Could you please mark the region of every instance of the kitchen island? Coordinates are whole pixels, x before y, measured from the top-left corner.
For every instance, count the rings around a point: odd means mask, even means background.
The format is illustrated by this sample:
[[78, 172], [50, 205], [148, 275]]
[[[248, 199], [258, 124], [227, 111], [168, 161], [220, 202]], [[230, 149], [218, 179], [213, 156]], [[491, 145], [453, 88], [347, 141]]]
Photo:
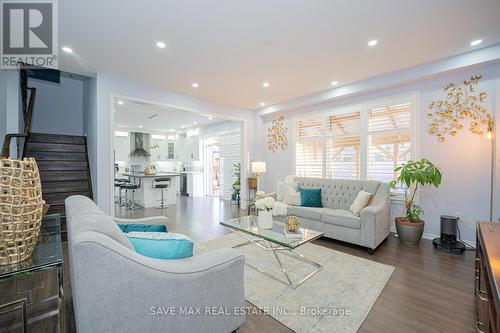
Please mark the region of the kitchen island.
[[[160, 178], [171, 178], [171, 184], [169, 188], [163, 189], [164, 193], [164, 199], [165, 205], [175, 205], [177, 201], [177, 183], [179, 180], [175, 177], [180, 177], [180, 173], [170, 172], [166, 173], [158, 173], [154, 175], [146, 175], [143, 173], [123, 173], [123, 176], [129, 177], [131, 183], [137, 184], [141, 187], [135, 191], [135, 202], [145, 208], [158, 207], [161, 202], [161, 194], [162, 190], [153, 187], [153, 180]], [[128, 200], [132, 200], [132, 192], [130, 189], [128, 195]]]

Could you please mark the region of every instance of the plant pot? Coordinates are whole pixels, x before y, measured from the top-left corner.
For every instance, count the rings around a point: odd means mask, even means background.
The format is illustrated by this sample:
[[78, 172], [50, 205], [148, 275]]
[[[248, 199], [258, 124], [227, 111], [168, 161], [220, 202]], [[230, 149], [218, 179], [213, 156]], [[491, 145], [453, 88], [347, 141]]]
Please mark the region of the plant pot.
[[272, 211], [263, 210], [259, 210], [258, 215], [258, 227], [261, 229], [272, 229], [273, 227], [273, 220]]
[[405, 217], [396, 217], [395, 220], [396, 228], [399, 239], [401, 243], [406, 244], [410, 244], [414, 245], [418, 244], [422, 236], [424, 228], [425, 222], [422, 220], [418, 220], [414, 222], [408, 222]]
[[251, 189], [257, 189], [257, 178], [248, 178], [248, 188]]

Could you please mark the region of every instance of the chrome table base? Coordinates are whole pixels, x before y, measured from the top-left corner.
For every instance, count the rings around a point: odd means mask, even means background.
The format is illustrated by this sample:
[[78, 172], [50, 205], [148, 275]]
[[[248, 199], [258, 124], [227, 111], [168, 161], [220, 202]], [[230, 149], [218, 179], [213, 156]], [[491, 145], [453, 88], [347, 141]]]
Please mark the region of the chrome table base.
[[[301, 285], [317, 273], [322, 270], [323, 266], [319, 263], [313, 261], [287, 247], [276, 244], [262, 238], [249, 238], [246, 234], [234, 231], [238, 235], [247, 240], [246, 242], [233, 246], [233, 248], [238, 248], [250, 244], [255, 245], [266, 251], [272, 251], [286, 279], [285, 280], [274, 275], [255, 266], [245, 262], [245, 265], [293, 289], [295, 289]], [[292, 281], [278, 254], [287, 256], [313, 266], [314, 270], [297, 282]]]

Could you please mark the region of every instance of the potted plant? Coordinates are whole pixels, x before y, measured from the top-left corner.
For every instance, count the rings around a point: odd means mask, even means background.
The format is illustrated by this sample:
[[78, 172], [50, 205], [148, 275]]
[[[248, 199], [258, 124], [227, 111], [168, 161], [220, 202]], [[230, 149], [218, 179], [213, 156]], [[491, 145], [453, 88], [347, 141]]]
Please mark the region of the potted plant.
[[404, 189], [405, 195], [404, 201], [405, 209], [405, 217], [395, 217], [395, 222], [398, 236], [401, 243], [410, 244], [418, 244], [423, 233], [425, 223], [421, 218], [424, 212], [421, 207], [414, 202], [417, 191], [419, 186], [430, 185], [437, 188], [441, 184], [442, 174], [441, 170], [430, 161], [426, 159], [418, 161], [409, 161], [396, 168], [395, 171], [399, 173], [397, 180], [390, 183], [391, 187], [396, 190], [396, 184], [400, 183], [400, 188]]
[[235, 201], [239, 201], [240, 192], [241, 188], [241, 165], [240, 163], [236, 163], [234, 164], [233, 165], [234, 169], [233, 174], [236, 178], [232, 185], [233, 192], [232, 193], [231, 200]]

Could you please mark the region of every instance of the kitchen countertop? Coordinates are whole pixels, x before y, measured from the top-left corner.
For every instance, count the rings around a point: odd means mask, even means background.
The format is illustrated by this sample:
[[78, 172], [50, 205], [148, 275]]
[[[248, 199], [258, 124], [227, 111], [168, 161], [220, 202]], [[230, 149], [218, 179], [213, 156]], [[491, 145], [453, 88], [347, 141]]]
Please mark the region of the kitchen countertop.
[[198, 174], [203, 172], [200, 171], [182, 171], [179, 173], [184, 174]]
[[155, 175], [146, 175], [143, 173], [123, 173], [124, 176], [132, 177], [137, 178], [150, 178], [169, 177], [178, 177], [181, 175], [180, 174], [176, 172], [174, 172], [162, 173], [160, 172]]

